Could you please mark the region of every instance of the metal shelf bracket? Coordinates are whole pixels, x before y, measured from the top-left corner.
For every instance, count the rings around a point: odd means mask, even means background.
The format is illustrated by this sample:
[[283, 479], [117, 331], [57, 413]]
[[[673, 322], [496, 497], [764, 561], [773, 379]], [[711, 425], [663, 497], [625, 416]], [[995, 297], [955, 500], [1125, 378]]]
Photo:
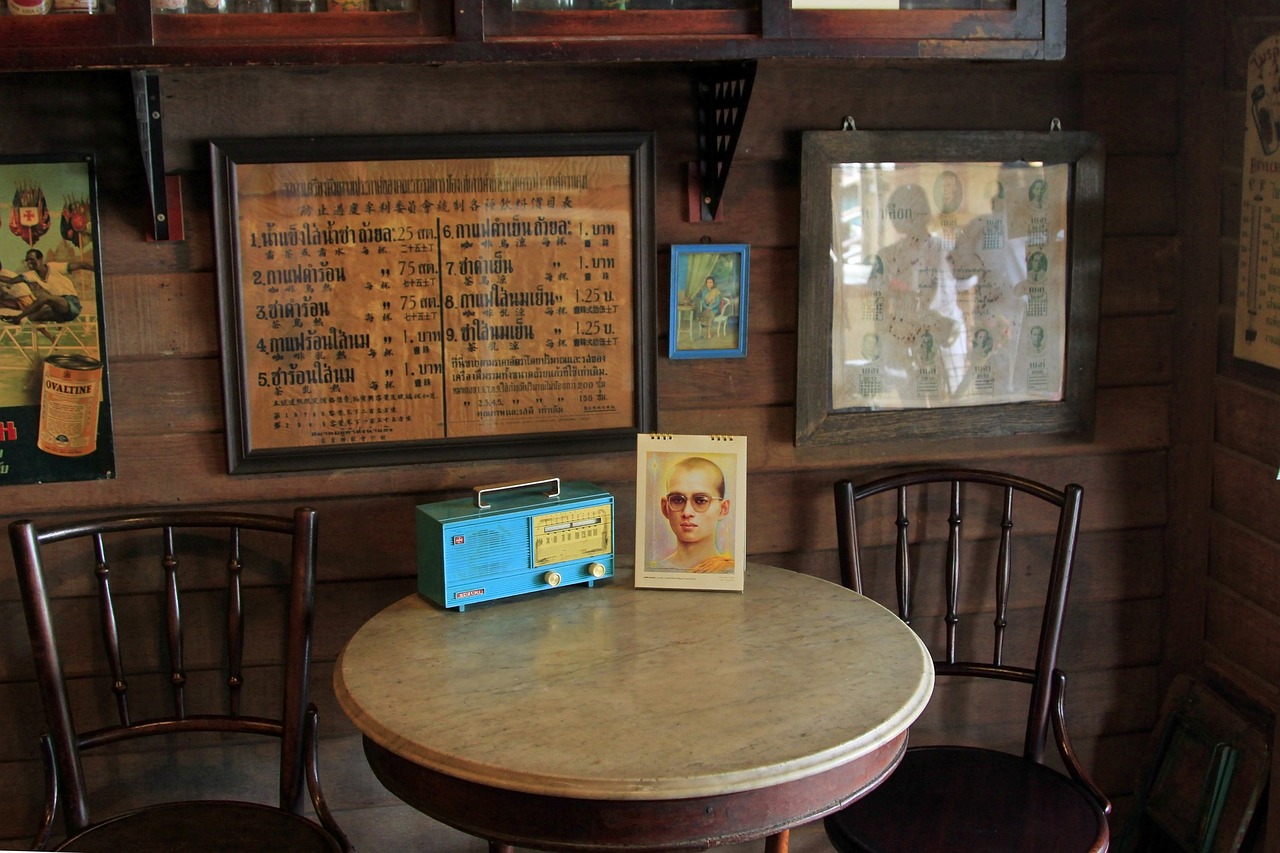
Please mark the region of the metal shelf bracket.
[[698, 146], [699, 161], [696, 187], [690, 187], [690, 221], [713, 221], [719, 218], [720, 204], [750, 99], [756, 72], [756, 61], [699, 66], [695, 74]]
[[152, 215], [151, 238], [157, 241], [182, 240], [184, 236], [180, 177], [165, 175], [159, 75], [154, 72], [134, 69], [131, 73], [132, 78], [140, 147], [145, 169]]

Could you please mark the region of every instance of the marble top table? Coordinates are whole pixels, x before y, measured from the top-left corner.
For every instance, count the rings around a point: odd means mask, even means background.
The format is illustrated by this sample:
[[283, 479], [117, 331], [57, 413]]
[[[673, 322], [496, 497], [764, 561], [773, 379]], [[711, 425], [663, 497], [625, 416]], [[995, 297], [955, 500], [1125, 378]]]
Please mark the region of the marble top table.
[[876, 786], [900, 761], [908, 727], [924, 708], [933, 687], [933, 666], [919, 639], [893, 613], [841, 586], [791, 571], [751, 564], [742, 593], [635, 589], [630, 570], [592, 588], [577, 586], [448, 611], [413, 595], [388, 606], [357, 631], [340, 656], [333, 675], [338, 702], [364, 736], [366, 756], [379, 780], [401, 799], [438, 820], [497, 844], [570, 851], [698, 849], [768, 836], [831, 812]]

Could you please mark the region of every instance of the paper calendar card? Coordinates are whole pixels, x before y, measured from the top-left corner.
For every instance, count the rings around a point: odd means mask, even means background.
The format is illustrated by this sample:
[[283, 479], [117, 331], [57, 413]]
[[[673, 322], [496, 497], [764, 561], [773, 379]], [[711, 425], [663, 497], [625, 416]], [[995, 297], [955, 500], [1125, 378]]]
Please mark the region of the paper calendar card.
[[637, 511], [635, 587], [742, 591], [746, 564], [745, 528], [746, 512], [746, 436], [642, 434], [637, 439]]

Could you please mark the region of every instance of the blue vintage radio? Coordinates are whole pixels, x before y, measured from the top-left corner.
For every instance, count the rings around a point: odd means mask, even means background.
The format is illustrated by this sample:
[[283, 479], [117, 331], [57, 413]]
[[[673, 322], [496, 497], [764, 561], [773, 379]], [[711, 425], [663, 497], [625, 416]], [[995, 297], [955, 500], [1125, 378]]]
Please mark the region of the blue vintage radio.
[[584, 582], [589, 585], [614, 573], [613, 496], [582, 480], [561, 484], [558, 478], [537, 481], [508, 483], [476, 487], [472, 497], [417, 506], [418, 587], [421, 595], [445, 607], [463, 610], [469, 604]]

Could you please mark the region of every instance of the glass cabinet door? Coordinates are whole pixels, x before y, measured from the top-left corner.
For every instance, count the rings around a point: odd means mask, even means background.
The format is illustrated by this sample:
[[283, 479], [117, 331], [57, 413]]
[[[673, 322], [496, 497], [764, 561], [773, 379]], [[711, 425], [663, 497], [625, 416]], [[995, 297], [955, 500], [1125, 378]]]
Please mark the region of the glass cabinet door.
[[546, 11], [624, 11], [628, 10], [671, 11], [691, 11], [721, 9], [747, 10], [759, 8], [758, 0], [511, 0], [513, 12]]
[[[11, 46], [0, 58], [0, 71], [106, 67], [132, 68], [207, 65], [414, 63], [487, 61], [710, 61], [798, 58], [1061, 59], [1065, 54], [1066, 0], [0, 0], [0, 8], [20, 10], [0, 15], [0, 40]], [[96, 10], [62, 14], [22, 11], [36, 3]]]
[[486, 36], [548, 36], [585, 39], [607, 36], [737, 36], [760, 35], [760, 0], [492, 0]]
[[[1061, 58], [1065, 50], [1065, 0], [486, 0], [485, 38], [552, 38], [574, 46], [596, 39], [623, 36], [661, 37], [670, 54], [694, 59], [740, 59], [776, 57], [894, 57], [1044, 59]], [[631, 43], [612, 47], [657, 53], [656, 46]], [[603, 56], [611, 47], [606, 43], [587, 48]]]
[[781, 0], [789, 6], [787, 15], [766, 16], [766, 36], [795, 39], [881, 40], [902, 46], [888, 54], [898, 56], [992, 58], [1060, 58], [1065, 37], [1065, 0]]

